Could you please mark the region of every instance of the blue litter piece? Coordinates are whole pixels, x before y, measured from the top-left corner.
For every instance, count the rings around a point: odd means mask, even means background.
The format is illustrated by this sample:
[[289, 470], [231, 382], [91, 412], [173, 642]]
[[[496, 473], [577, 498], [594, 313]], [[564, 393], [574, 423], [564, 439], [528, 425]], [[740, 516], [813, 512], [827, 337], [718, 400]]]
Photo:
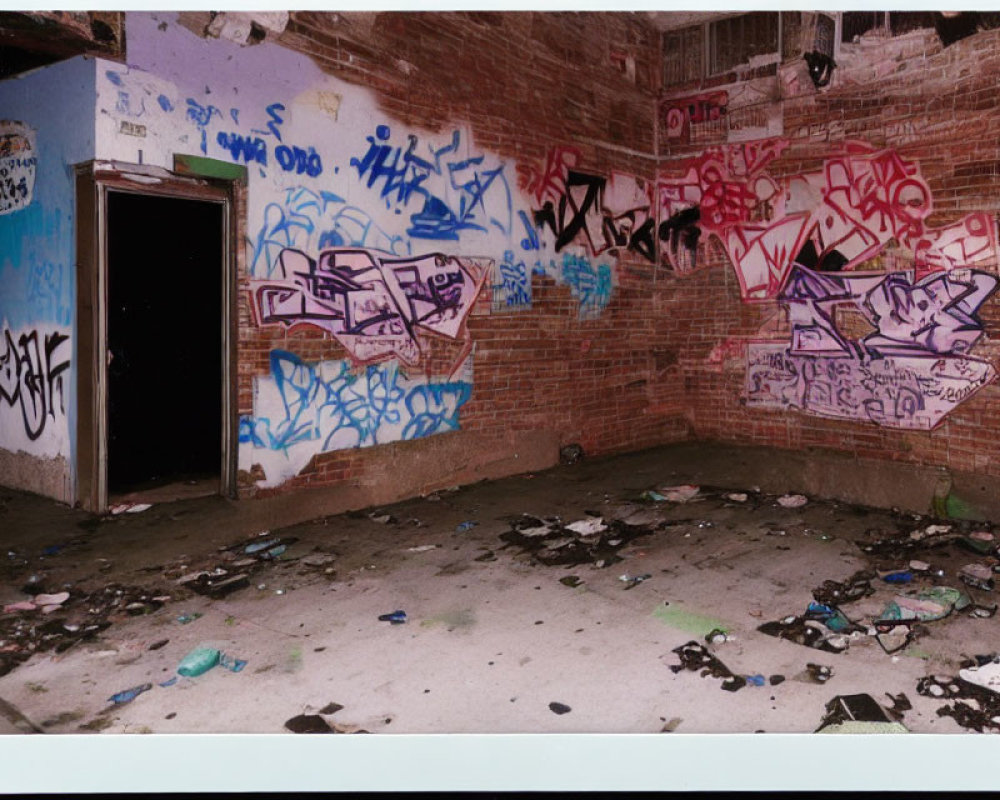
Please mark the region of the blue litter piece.
[[905, 571], [901, 571], [899, 572], [895, 572], [884, 576], [883, 581], [889, 583], [900, 584], [912, 582], [913, 577], [912, 573]]
[[764, 686], [766, 681], [763, 675], [758, 674], [754, 675], [749, 675], [745, 676], [747, 683], [754, 686]]
[[233, 658], [224, 654], [220, 656], [219, 665], [235, 673], [239, 672], [247, 665], [248, 661]]
[[471, 529], [477, 525], [478, 523], [474, 521], [467, 521], [460, 524], [456, 527], [456, 532], [463, 532]]
[[405, 623], [407, 618], [404, 610], [397, 610], [391, 613], [381, 615], [377, 618], [381, 621], [388, 621], [393, 624], [400, 624]]
[[172, 686], [178, 681], [178, 677], [174, 675], [174, 677], [165, 682], [159, 683], [158, 686], [166, 688]]
[[132, 701], [140, 694], [151, 689], [153, 684], [146, 683], [115, 694], [110, 697], [108, 701], [118, 705], [127, 703]]

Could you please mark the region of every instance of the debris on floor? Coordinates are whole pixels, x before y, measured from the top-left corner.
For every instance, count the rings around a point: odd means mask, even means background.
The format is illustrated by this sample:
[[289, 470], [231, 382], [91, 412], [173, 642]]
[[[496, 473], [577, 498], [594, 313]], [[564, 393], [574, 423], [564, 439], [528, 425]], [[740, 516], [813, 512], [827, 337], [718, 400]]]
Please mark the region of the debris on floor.
[[126, 704], [132, 701], [140, 694], [152, 689], [152, 683], [146, 683], [115, 694], [108, 698], [108, 702], [118, 705]]
[[177, 669], [178, 674], [187, 677], [197, 677], [218, 665], [220, 660], [220, 651], [214, 648], [204, 647], [198, 647], [187, 654], [180, 663]]
[[919, 695], [941, 699], [945, 698], [954, 702], [938, 708], [937, 716], [951, 716], [960, 727], [981, 732], [1000, 733], [1000, 694], [995, 689], [993, 683], [996, 679], [997, 653], [991, 653], [963, 661], [957, 677], [943, 675], [928, 675], [918, 681], [916, 690]]
[[378, 616], [379, 621], [387, 621], [394, 625], [402, 624], [407, 621], [407, 616], [404, 610], [397, 610], [393, 612]]
[[575, 464], [584, 458], [584, 451], [581, 445], [574, 443], [565, 446], [560, 449], [560, 463], [565, 466], [571, 465]]
[[629, 590], [641, 583], [651, 578], [651, 574], [645, 574], [634, 576], [629, 576], [627, 573], [620, 576], [618, 580], [625, 584], [624, 589]]
[[571, 707], [562, 703], [556, 702], [551, 702], [549, 705], [549, 709], [554, 713], [558, 715], [566, 714], [571, 711]]
[[649, 526], [633, 526], [618, 520], [609, 520], [606, 527], [592, 533], [579, 533], [563, 525], [558, 518], [541, 519], [524, 514], [508, 520], [511, 524], [511, 530], [501, 534], [499, 538], [509, 546], [519, 547], [522, 553], [529, 554], [533, 560], [547, 566], [561, 565], [572, 566], [588, 563], [598, 567], [606, 567], [623, 560], [617, 553], [622, 547], [638, 537], [653, 533]]
[[882, 706], [868, 694], [855, 694], [853, 695], [838, 695], [826, 704], [826, 714], [816, 733], [906, 733], [910, 732], [897, 720], [893, 720]]
[[119, 515], [123, 513], [140, 513], [145, 511], [152, 507], [152, 504], [147, 503], [125, 502], [109, 506], [109, 512], [113, 515]]
[[807, 504], [808, 500], [804, 495], [798, 494], [789, 494], [781, 496], [777, 500], [779, 505], [785, 508], [799, 508]]
[[747, 682], [745, 678], [735, 674], [721, 661], [709, 652], [707, 648], [699, 643], [693, 640], [670, 651], [677, 654], [680, 660], [680, 665], [670, 665], [670, 670], [676, 674], [683, 670], [696, 671], [701, 670], [701, 677], [709, 676], [722, 679], [721, 688], [728, 691], [736, 691], [746, 686]]
[[333, 733], [334, 731], [323, 717], [319, 715], [312, 715], [300, 714], [288, 720], [284, 723], [284, 727], [294, 733]]
[[700, 487], [695, 485], [677, 485], [679, 486], [660, 487], [657, 492], [662, 495], [666, 501], [680, 504], [688, 502], [695, 498], [700, 493]]

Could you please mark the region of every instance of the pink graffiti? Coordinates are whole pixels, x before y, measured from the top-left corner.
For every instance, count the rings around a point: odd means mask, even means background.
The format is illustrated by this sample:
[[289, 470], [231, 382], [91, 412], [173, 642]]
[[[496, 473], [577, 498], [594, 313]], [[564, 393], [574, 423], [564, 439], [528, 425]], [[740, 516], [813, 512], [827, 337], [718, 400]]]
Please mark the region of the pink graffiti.
[[[419, 363], [423, 353], [421, 338], [429, 334], [470, 344], [464, 323], [489, 273], [489, 265], [438, 253], [405, 259], [385, 259], [361, 249], [327, 249], [314, 260], [300, 250], [284, 249], [279, 256], [280, 280], [250, 280], [253, 307], [257, 325], [281, 324], [290, 327], [301, 324], [313, 325], [327, 332], [345, 347], [357, 363], [372, 363], [394, 357], [411, 366]], [[456, 363], [463, 361], [467, 347]]]
[[[919, 164], [892, 150], [879, 151], [864, 142], [849, 142], [842, 152], [825, 160], [822, 170], [780, 180], [772, 179], [764, 170], [789, 143], [774, 139], [710, 149], [697, 158], [684, 161], [687, 171], [681, 178], [661, 176], [657, 184], [660, 219], [667, 220], [688, 209], [698, 209], [698, 227], [721, 240], [738, 275], [744, 301], [774, 300], [783, 285], [794, 262], [826, 272], [857, 269], [884, 250], [893, 241], [912, 253], [917, 280], [931, 273], [998, 261], [997, 225], [989, 213], [975, 212], [952, 224], [935, 229], [925, 224], [933, 209], [931, 190], [919, 170]], [[684, 271], [684, 253], [666, 248], [665, 256], [676, 271]]]
[[660, 108], [660, 121], [668, 139], [684, 138], [689, 135], [691, 123], [711, 122], [721, 119], [726, 110], [728, 99], [727, 92], [721, 91], [665, 101]]
[[546, 200], [557, 202], [566, 192], [566, 184], [569, 171], [576, 168], [583, 156], [577, 148], [570, 146], [558, 146], [550, 149], [542, 166], [534, 164], [517, 164], [519, 186], [531, 195], [539, 207]]

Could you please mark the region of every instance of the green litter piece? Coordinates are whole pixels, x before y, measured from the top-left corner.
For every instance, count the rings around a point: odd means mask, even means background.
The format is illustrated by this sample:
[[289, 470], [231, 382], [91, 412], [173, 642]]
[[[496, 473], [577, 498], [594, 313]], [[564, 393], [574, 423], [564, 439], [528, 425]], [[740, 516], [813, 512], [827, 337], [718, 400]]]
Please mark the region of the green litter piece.
[[215, 667], [220, 662], [220, 651], [214, 648], [200, 647], [188, 653], [181, 662], [177, 670], [180, 675], [187, 677], [196, 677]]

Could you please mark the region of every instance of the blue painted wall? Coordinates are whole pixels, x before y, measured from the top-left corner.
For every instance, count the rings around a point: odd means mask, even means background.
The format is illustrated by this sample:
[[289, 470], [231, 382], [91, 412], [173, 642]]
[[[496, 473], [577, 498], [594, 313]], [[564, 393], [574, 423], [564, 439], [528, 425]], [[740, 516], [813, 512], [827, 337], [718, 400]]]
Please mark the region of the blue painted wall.
[[[33, 198], [28, 206], [0, 217], [0, 328], [6, 325], [21, 353], [18, 368], [51, 369], [68, 360], [68, 366], [57, 374], [62, 386], [52, 387], [41, 431], [29, 436], [19, 400], [10, 401], [11, 384], [8, 380], [6, 397], [0, 393], [0, 448], [13, 452], [24, 451], [41, 458], [64, 457], [67, 462], [63, 500], [72, 500], [76, 415], [75, 266], [75, 179], [73, 165], [94, 158], [96, 93], [94, 60], [79, 57], [0, 82], [0, 118], [25, 124], [34, 130], [37, 161]], [[36, 330], [38, 344], [44, 353], [45, 336], [68, 337], [52, 352], [52, 364], [31, 365], [18, 344], [21, 336]], [[15, 364], [0, 329], [0, 359], [8, 355], [8, 366]]]

